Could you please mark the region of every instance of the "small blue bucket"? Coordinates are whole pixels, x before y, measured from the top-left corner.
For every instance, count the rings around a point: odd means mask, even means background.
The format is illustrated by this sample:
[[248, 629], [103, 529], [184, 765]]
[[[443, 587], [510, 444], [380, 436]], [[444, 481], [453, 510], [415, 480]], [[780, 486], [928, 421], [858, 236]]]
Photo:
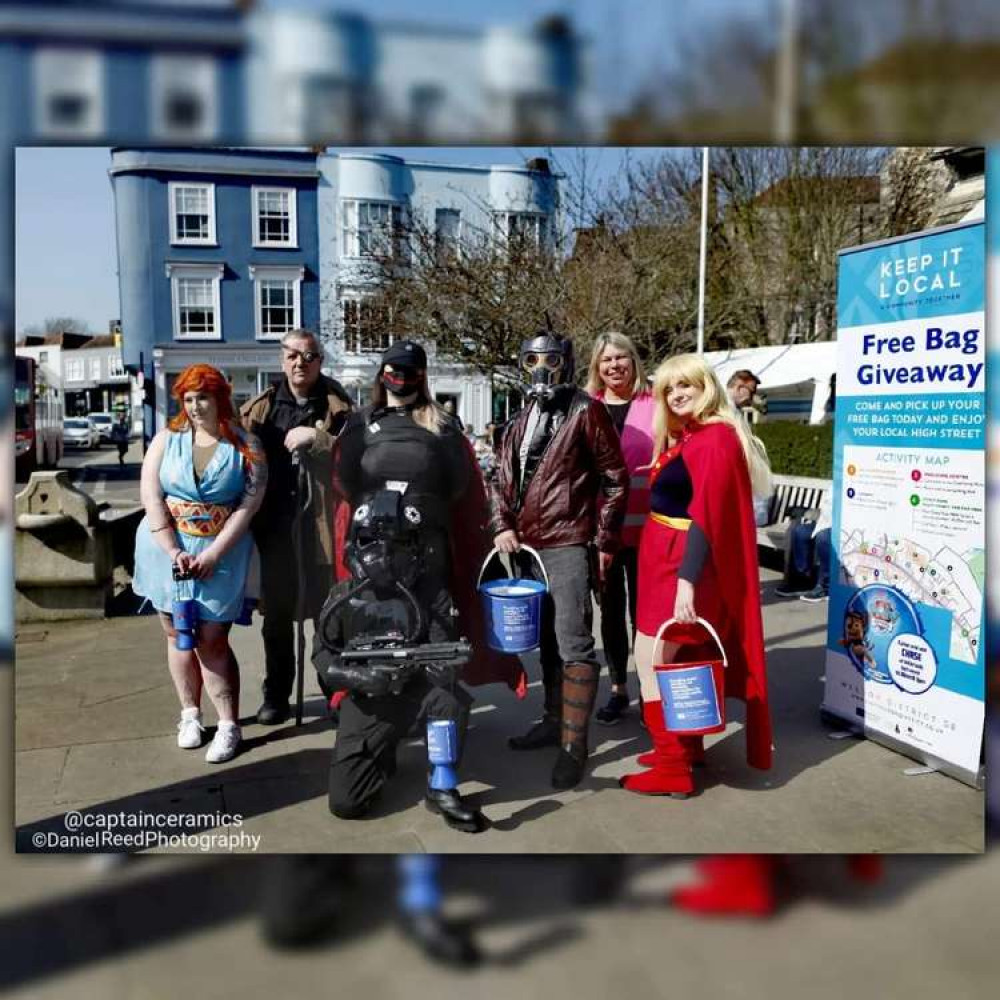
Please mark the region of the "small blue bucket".
[[434, 767], [430, 784], [431, 788], [440, 790], [455, 789], [458, 783], [455, 767], [458, 757], [457, 734], [457, 723], [453, 720], [429, 720], [427, 724], [427, 740], [428, 760]]
[[540, 643], [542, 601], [549, 588], [547, 575], [537, 550], [522, 544], [521, 549], [533, 556], [541, 568], [545, 583], [523, 578], [512, 578], [483, 582], [482, 577], [487, 565], [498, 551], [495, 547], [486, 558], [480, 572], [477, 588], [481, 596], [488, 645], [493, 650], [506, 653], [523, 653], [537, 648]]

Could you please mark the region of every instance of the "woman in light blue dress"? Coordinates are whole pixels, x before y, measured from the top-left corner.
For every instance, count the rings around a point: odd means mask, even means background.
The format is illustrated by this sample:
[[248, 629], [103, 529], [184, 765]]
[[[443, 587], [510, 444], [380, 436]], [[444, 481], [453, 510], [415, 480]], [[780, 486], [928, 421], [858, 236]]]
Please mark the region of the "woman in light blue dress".
[[[151, 442], [142, 467], [140, 495], [146, 514], [137, 531], [133, 590], [158, 609], [167, 640], [168, 665], [182, 706], [177, 742], [181, 748], [191, 749], [202, 745], [201, 698], [203, 686], [218, 713], [218, 729], [205, 757], [212, 764], [233, 758], [239, 748], [239, 672], [228, 638], [230, 628], [241, 612], [253, 547], [248, 528], [266, 489], [266, 463], [259, 441], [240, 427], [234, 416], [229, 385], [220, 372], [208, 365], [193, 365], [180, 374], [172, 390], [182, 410]], [[193, 649], [179, 642], [173, 616], [174, 600], [194, 601], [198, 618]]]

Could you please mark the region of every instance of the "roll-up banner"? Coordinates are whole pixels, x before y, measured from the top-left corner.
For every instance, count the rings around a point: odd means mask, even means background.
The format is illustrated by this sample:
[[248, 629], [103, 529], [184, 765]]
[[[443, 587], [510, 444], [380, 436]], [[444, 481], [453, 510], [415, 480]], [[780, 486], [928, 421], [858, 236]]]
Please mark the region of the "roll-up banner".
[[837, 375], [834, 450], [833, 554], [823, 710], [863, 730], [866, 736], [970, 784], [980, 786], [984, 722], [986, 530], [985, 523], [986, 430], [985, 225], [981, 220], [844, 250], [839, 254]]

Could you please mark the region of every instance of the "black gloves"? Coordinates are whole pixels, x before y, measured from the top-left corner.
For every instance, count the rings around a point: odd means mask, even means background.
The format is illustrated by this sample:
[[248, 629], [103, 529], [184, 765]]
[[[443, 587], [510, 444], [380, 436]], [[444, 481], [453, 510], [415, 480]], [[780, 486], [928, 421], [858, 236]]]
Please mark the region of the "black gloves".
[[344, 660], [338, 653], [324, 648], [317, 651], [313, 658], [313, 662], [319, 676], [321, 687], [327, 696], [338, 690], [347, 690], [353, 693], [374, 697], [399, 694], [414, 675], [419, 672], [420, 667], [414, 664], [397, 664], [385, 663], [363, 664]]

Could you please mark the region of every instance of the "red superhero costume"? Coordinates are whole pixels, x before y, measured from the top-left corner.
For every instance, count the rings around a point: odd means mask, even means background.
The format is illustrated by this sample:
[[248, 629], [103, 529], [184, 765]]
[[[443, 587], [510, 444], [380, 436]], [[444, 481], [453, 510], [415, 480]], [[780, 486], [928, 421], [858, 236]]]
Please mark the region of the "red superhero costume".
[[[711, 622], [719, 633], [728, 658], [724, 694], [746, 702], [747, 762], [762, 770], [771, 767], [771, 728], [767, 697], [766, 670], [759, 591], [759, 575], [750, 478], [740, 441], [733, 428], [724, 423], [691, 424], [676, 445], [656, 459], [651, 472], [651, 512], [643, 531], [639, 554], [637, 627], [645, 635], [654, 636], [662, 623], [673, 615], [678, 575], [688, 544], [688, 527], [697, 526], [708, 548], [695, 583], [695, 613]], [[659, 765], [659, 774], [631, 776], [622, 782], [630, 790], [656, 794], [691, 792], [690, 764], [699, 754], [701, 737], [678, 737], [664, 730], [660, 703], [646, 704], [644, 714], [654, 742], [654, 759]]]

